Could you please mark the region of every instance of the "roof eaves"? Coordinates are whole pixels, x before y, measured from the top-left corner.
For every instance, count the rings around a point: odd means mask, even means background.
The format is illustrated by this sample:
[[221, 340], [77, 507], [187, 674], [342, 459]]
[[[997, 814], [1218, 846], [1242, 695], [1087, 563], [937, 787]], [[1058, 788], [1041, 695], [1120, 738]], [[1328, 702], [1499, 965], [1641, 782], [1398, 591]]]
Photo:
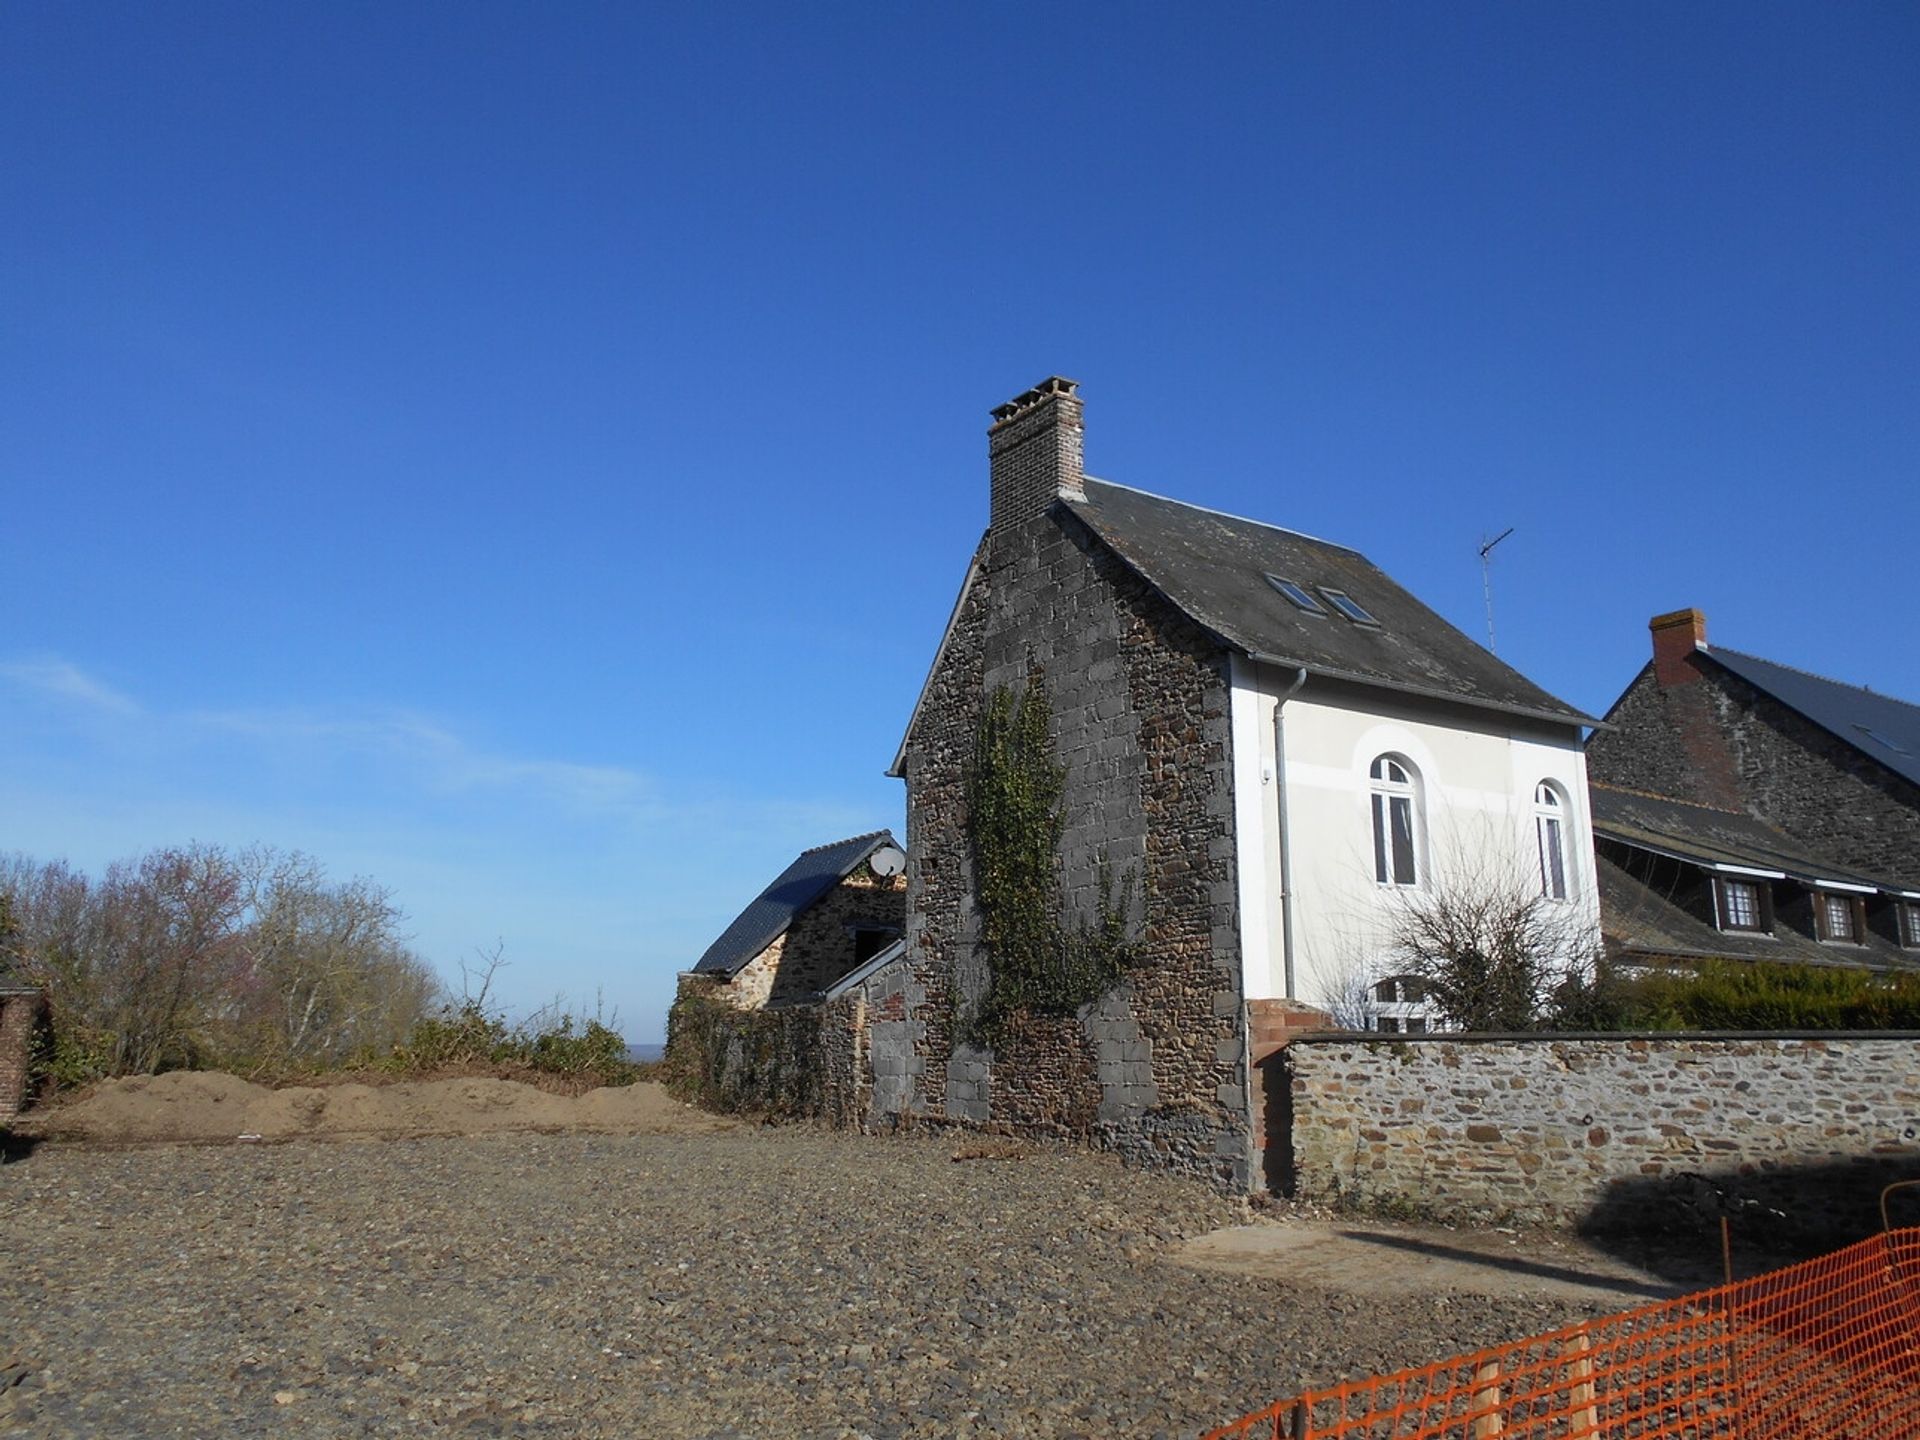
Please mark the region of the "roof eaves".
[[1909, 893], [1894, 884], [1857, 876], [1845, 876], [1829, 867], [1814, 868], [1788, 858], [1778, 856], [1727, 858], [1732, 852], [1717, 853], [1705, 845], [1694, 846], [1605, 821], [1594, 820], [1593, 833], [1597, 837], [1684, 863], [1724, 873], [1749, 874], [1766, 878], [1785, 878], [1807, 886], [1903, 896]]
[[984, 536], [971, 559], [934, 656], [918, 693], [893, 761], [884, 773], [891, 778], [904, 778], [904, 765], [907, 746], [967, 599], [981, 568], [981, 555], [986, 540]]
[[[1601, 721], [1577, 711], [1544, 709], [1515, 705], [1355, 672], [1349, 672], [1262, 652], [1228, 638], [1225, 642], [1257, 662], [1298, 670], [1306, 670], [1310, 675], [1448, 702], [1474, 708], [1558, 724], [1582, 726], [1596, 729], [1609, 728]], [[1206, 623], [1197, 616], [1196, 623]]]

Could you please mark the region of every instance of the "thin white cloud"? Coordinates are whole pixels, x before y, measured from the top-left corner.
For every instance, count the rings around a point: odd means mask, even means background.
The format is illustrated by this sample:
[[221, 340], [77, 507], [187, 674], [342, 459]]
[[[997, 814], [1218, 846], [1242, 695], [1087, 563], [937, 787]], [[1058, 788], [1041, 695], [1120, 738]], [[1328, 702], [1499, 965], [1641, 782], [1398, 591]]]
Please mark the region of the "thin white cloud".
[[270, 751], [347, 756], [398, 762], [425, 788], [458, 793], [507, 792], [559, 806], [646, 818], [661, 813], [655, 787], [648, 777], [632, 769], [502, 753], [474, 743], [440, 723], [403, 711], [337, 713], [305, 708], [153, 712], [64, 659], [42, 658], [0, 662], [0, 682], [109, 718], [140, 719], [140, 733], [150, 741], [167, 733], [188, 744], [213, 736], [229, 742], [238, 737]]
[[105, 713], [130, 716], [141, 713], [141, 707], [128, 697], [88, 674], [77, 666], [59, 659], [40, 659], [0, 663], [0, 676], [19, 687]]
[[343, 715], [300, 709], [279, 710], [198, 711], [181, 718], [197, 728], [247, 737], [264, 745], [317, 747], [401, 760], [429, 787], [455, 791], [512, 791], [577, 807], [616, 811], [651, 812], [656, 809], [653, 783], [640, 772], [617, 766], [601, 766], [504, 754], [478, 746], [438, 723], [404, 712]]

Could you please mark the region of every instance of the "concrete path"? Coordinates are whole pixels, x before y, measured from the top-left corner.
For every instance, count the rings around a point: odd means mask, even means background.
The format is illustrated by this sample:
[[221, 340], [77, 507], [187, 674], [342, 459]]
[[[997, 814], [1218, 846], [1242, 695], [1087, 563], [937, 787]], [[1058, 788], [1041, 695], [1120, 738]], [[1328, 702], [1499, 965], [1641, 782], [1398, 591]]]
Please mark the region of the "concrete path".
[[1536, 1232], [1525, 1233], [1288, 1219], [1224, 1228], [1184, 1243], [1164, 1256], [1169, 1262], [1190, 1268], [1250, 1275], [1356, 1296], [1379, 1297], [1417, 1292], [1573, 1299], [1624, 1310], [1718, 1283], [1712, 1255], [1686, 1256], [1678, 1271], [1689, 1283], [1674, 1283], [1676, 1266], [1665, 1255], [1658, 1274], [1569, 1237]]

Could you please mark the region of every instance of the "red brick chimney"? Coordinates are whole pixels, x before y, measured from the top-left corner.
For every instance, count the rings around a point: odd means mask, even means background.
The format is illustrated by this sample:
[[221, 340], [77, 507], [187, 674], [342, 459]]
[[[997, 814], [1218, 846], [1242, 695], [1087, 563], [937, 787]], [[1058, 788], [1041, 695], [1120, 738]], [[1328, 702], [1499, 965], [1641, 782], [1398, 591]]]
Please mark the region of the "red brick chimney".
[[1706, 649], [1706, 624], [1704, 615], [1696, 609], [1688, 608], [1654, 617], [1649, 622], [1652, 639], [1655, 676], [1658, 684], [1664, 688], [1689, 684], [1700, 678], [1699, 670], [1693, 658], [1695, 652]]
[[990, 531], [995, 533], [1018, 525], [1044, 512], [1058, 497], [1084, 498], [1082, 403], [1077, 394], [1077, 382], [1055, 376], [992, 411], [994, 423], [989, 430], [990, 482]]

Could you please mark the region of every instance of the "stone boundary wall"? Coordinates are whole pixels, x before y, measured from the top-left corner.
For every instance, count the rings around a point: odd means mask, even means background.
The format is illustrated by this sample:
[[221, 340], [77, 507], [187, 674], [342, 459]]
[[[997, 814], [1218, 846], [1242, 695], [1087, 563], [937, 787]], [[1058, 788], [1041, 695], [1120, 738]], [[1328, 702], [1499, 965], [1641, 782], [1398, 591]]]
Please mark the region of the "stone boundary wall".
[[1284, 1066], [1291, 1112], [1275, 1117], [1290, 1135], [1291, 1195], [1358, 1210], [1478, 1223], [1502, 1219], [1599, 1230], [1659, 1227], [1731, 1215], [1737, 1233], [1794, 1234], [1878, 1228], [1878, 1189], [1890, 1180], [1920, 1177], [1920, 1033], [1769, 1035], [1298, 1037], [1268, 1063]]

